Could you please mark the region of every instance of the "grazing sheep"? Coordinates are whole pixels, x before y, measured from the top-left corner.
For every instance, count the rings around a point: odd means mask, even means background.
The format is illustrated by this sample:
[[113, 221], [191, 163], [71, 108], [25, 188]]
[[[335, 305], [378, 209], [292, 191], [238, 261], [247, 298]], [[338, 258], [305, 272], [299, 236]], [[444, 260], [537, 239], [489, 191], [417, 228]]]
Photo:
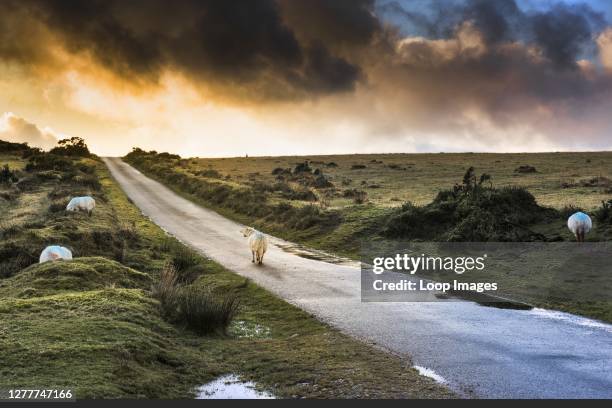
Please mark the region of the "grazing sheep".
[[49, 261], [53, 261], [62, 259], [65, 260], [72, 260], [72, 254], [70, 250], [64, 247], [60, 246], [52, 245], [54, 246], [49, 246], [45, 248], [42, 252], [40, 256], [39, 263], [43, 263]]
[[568, 218], [567, 224], [569, 229], [575, 236], [578, 242], [584, 242], [586, 234], [591, 230], [592, 226], [592, 222], [590, 217], [586, 214], [582, 212], [577, 212]]
[[248, 241], [252, 254], [252, 261], [253, 263], [257, 262], [259, 264], [263, 264], [263, 257], [267, 249], [268, 241], [266, 235], [250, 227], [245, 227], [241, 232], [244, 237], [249, 237]]
[[66, 211], [76, 212], [79, 211], [85, 211], [91, 216], [92, 212], [96, 205], [95, 201], [92, 197], [88, 196], [82, 197], [75, 197], [71, 199], [66, 208]]

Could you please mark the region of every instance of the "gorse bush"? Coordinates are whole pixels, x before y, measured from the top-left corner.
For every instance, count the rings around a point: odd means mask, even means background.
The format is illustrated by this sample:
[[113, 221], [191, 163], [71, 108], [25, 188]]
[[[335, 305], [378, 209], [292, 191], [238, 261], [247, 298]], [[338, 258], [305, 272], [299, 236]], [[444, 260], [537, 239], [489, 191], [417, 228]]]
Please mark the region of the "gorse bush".
[[3, 183], [14, 183], [18, 181], [19, 179], [16, 173], [10, 169], [9, 165], [5, 164], [0, 171], [0, 184]]
[[597, 221], [601, 223], [612, 224], [612, 199], [607, 201], [603, 201], [600, 207], [594, 212], [594, 216]]
[[73, 161], [69, 158], [54, 154], [48, 153], [40, 153], [34, 155], [29, 158], [29, 161], [25, 168], [27, 172], [50, 170], [65, 172], [74, 171], [74, 166]]
[[525, 188], [515, 187], [493, 188], [488, 175], [477, 176], [471, 167], [464, 176], [462, 184], [456, 185], [450, 190], [441, 191], [430, 204], [420, 207], [407, 203], [390, 215], [381, 234], [390, 238], [401, 238], [452, 241], [525, 241], [542, 240], [543, 236], [528, 229], [530, 225], [557, 215], [557, 211], [539, 206], [533, 196]]

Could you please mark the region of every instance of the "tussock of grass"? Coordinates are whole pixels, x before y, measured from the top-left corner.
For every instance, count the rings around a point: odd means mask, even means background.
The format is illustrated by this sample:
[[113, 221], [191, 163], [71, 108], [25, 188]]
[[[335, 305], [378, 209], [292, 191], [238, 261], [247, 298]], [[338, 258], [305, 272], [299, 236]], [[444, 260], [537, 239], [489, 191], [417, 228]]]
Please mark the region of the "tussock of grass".
[[177, 299], [176, 303], [178, 307], [176, 315], [177, 322], [184, 322], [191, 329], [200, 334], [207, 334], [217, 332], [225, 333], [238, 311], [239, 303], [237, 296], [227, 295], [216, 295], [208, 291], [204, 291], [194, 287], [185, 287], [176, 292]]
[[173, 263], [168, 263], [160, 273], [160, 279], [152, 287], [153, 296], [159, 300], [163, 314], [167, 319], [176, 323], [184, 324], [189, 328], [199, 334], [207, 334], [216, 332], [225, 333], [228, 327], [237, 313], [239, 304], [237, 296], [230, 294], [214, 294], [210, 290], [192, 286], [180, 286], [177, 271]]

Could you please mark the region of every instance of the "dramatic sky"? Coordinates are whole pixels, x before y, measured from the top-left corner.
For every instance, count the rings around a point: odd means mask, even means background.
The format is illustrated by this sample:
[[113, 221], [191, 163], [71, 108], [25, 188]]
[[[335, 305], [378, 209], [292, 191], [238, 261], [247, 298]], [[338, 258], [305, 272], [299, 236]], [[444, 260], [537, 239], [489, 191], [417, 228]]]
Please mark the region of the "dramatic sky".
[[612, 150], [612, 1], [534, 0], [167, 0], [1, 0], [0, 5], [0, 139], [25, 141], [45, 147], [64, 136], [83, 136], [98, 154], [123, 155], [133, 146], [188, 155], [213, 156], [379, 152]]

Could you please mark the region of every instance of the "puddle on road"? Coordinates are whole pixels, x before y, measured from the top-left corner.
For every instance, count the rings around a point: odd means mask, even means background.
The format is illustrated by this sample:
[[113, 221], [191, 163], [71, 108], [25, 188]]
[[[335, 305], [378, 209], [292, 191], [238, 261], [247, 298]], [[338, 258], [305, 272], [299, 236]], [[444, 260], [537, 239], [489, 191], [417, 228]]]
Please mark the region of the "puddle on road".
[[470, 291], [458, 291], [450, 290], [446, 293], [436, 293], [434, 296], [439, 299], [444, 300], [460, 299], [474, 302], [481, 306], [501, 309], [520, 310], [532, 310], [534, 307], [528, 304], [489, 294]]
[[303, 258], [315, 260], [338, 265], [360, 267], [360, 263], [356, 261], [346, 258], [333, 255], [328, 253], [303, 246], [299, 244], [285, 242], [281, 243], [276, 242], [275, 245], [284, 251], [301, 257]]
[[612, 333], [612, 325], [599, 321], [558, 311], [543, 309], [539, 308], [535, 308], [530, 312], [540, 318], [552, 319], [553, 320], [558, 320], [575, 324], [580, 326], [603, 330], [607, 332]]
[[431, 378], [437, 382], [441, 384], [446, 384], [447, 380], [443, 377], [441, 376], [431, 369], [424, 367], [416, 365], [412, 366], [418, 371], [420, 375]]
[[243, 381], [237, 376], [233, 374], [222, 376], [212, 381], [197, 388], [197, 394], [196, 399], [275, 399], [275, 396], [267, 392], [257, 390], [255, 383], [248, 381]]

